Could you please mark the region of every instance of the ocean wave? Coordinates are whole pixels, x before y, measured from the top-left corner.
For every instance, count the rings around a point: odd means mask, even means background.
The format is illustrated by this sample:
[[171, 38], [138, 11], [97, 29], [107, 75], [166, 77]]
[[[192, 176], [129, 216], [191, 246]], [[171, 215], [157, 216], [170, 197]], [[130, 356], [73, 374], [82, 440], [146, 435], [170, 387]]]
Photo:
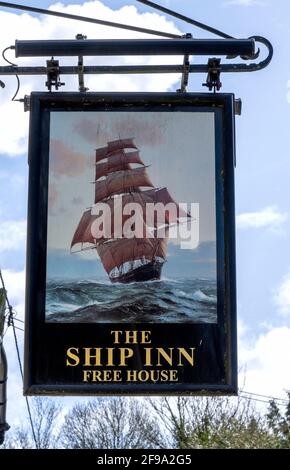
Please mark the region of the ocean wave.
[[99, 279], [94, 280], [60, 281], [51, 281], [47, 283], [46, 306], [47, 322], [71, 322], [76, 323], [99, 322], [118, 322], [123, 323], [127, 322], [170, 323], [216, 323], [216, 286], [214, 282], [197, 279], [193, 280], [187, 279], [177, 281], [163, 278], [162, 280], [128, 284], [112, 284]]
[[216, 303], [217, 301], [217, 300], [216, 296], [213, 296], [207, 295], [203, 292], [201, 290], [197, 290], [193, 295], [194, 300], [196, 300], [202, 302], [212, 302]]

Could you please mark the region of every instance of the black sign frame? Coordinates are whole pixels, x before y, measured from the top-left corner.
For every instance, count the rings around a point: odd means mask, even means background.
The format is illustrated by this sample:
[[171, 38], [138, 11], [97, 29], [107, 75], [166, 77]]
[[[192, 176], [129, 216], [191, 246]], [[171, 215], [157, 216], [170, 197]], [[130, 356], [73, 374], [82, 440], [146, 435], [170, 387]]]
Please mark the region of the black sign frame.
[[[164, 395], [209, 394], [237, 394], [237, 345], [236, 300], [235, 234], [234, 184], [235, 149], [234, 94], [162, 93], [53, 93], [36, 92], [31, 94], [30, 134], [29, 139], [29, 177], [26, 306], [24, 395]], [[216, 174], [217, 298], [218, 324], [164, 324], [90, 324], [57, 324], [45, 323], [46, 254], [50, 111], [61, 111], [133, 110], [153, 110], [161, 108], [173, 111], [183, 109], [199, 110], [214, 113], [215, 120]], [[111, 330], [137, 330], [150, 331], [153, 345], [160, 347], [196, 346], [195, 367], [179, 367], [179, 382], [154, 383], [142, 382], [135, 383], [121, 382], [84, 383], [81, 379], [82, 366], [66, 367], [66, 352], [69, 347], [112, 347], [112, 342], [110, 334]], [[135, 353], [130, 364], [130, 369], [144, 369], [139, 352], [142, 348], [141, 344], [133, 346]]]

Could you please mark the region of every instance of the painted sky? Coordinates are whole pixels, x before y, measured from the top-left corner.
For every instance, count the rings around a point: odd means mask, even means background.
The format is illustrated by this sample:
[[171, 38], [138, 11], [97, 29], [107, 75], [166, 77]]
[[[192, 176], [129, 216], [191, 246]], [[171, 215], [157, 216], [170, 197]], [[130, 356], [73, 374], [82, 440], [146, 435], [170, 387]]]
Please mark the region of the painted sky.
[[[243, 102], [243, 115], [237, 118], [237, 157], [236, 180], [238, 306], [239, 334], [239, 364], [241, 372], [240, 385], [250, 392], [283, 397], [286, 389], [290, 390], [290, 261], [289, 238], [290, 233], [289, 212], [290, 136], [289, 130], [290, 114], [289, 26], [290, 4], [288, 0], [201, 0], [197, 1], [159, 0], [162, 4], [241, 38], [260, 34], [271, 40], [275, 49], [274, 60], [268, 68], [256, 73], [222, 75], [223, 92], [234, 92]], [[27, 194], [27, 155], [28, 113], [24, 114], [22, 104], [10, 102], [16, 88], [16, 80], [12, 77], [1, 77], [6, 84], [6, 88], [0, 90], [1, 97], [0, 112], [1, 119], [0, 134], [0, 255], [10, 299], [21, 319], [23, 315], [25, 248], [25, 229]], [[138, 34], [96, 26], [0, 9], [0, 40], [2, 49], [18, 39], [72, 38], [78, 33], [86, 34], [89, 38], [100, 37], [104, 38], [145, 37]], [[80, 14], [177, 33], [193, 32], [195, 37], [211, 37], [207, 32], [200, 32], [181, 22], [164, 16], [132, 0], [109, 0], [97, 1], [65, 0], [60, 4], [55, 4], [54, 8]], [[179, 75], [157, 76], [90, 76], [85, 82], [91, 91], [173, 91], [180, 87]], [[8, 420], [11, 425], [25, 419], [25, 403], [21, 395], [21, 388], [12, 334], [9, 330], [4, 340], [10, 366]], [[85, 59], [87, 64], [169, 63], [181, 63], [183, 58], [134, 58], [122, 57], [118, 58]], [[20, 98], [32, 90], [44, 90], [45, 77], [21, 78]], [[202, 85], [206, 78], [203, 74], [190, 77], [189, 91], [206, 91]], [[77, 90], [77, 77], [62, 77], [66, 84], [65, 91]], [[50, 1], [30, 0], [29, 4], [44, 7], [53, 6]], [[44, 60], [21, 59], [18, 64], [44, 64]], [[61, 64], [72, 63], [71, 59], [61, 59]], [[204, 58], [193, 58], [197, 63], [204, 62]], [[9, 59], [16, 61], [12, 54], [8, 52]]]

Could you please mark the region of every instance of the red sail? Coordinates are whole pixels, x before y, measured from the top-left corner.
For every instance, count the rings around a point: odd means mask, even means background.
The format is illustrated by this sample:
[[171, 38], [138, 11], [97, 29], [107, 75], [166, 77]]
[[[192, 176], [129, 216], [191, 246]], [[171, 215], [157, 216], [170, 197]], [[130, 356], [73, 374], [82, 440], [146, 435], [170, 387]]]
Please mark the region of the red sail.
[[[83, 215], [75, 232], [72, 242], [71, 247], [77, 243], [97, 243], [105, 239], [104, 235], [100, 235], [94, 238], [91, 232], [93, 223], [97, 218], [102, 217], [103, 234], [109, 234], [108, 238], [112, 238], [120, 236], [125, 236], [122, 230], [126, 221], [133, 215], [131, 214], [123, 214], [124, 208], [127, 204], [136, 203], [141, 206], [144, 225], [143, 232], [143, 236], [146, 236], [145, 225], [149, 227], [153, 225], [156, 228], [162, 227], [164, 223], [169, 225], [177, 221], [176, 217], [191, 217], [176, 205], [176, 210], [166, 211], [164, 219], [161, 223], [156, 214], [154, 214], [154, 225], [147, 220], [146, 208], [146, 204], [161, 202], [164, 204], [175, 202], [168, 193], [167, 188], [160, 188], [162, 189], [144, 190], [146, 191], [128, 193], [109, 199], [105, 202], [109, 208], [108, 212], [102, 213], [95, 212], [99, 215], [93, 215], [90, 210], [86, 211]], [[116, 215], [116, 207], [120, 211], [121, 217]], [[115, 227], [115, 221], [120, 225]], [[98, 202], [95, 207], [98, 208]]]
[[91, 227], [93, 222], [96, 218], [96, 216], [92, 215], [91, 214], [91, 210], [88, 210], [84, 212], [75, 232], [71, 243], [71, 249], [75, 244], [80, 243], [88, 243], [95, 244], [95, 241], [92, 235], [91, 231]]
[[95, 203], [99, 202], [113, 194], [116, 193], [132, 191], [139, 187], [154, 187], [153, 183], [150, 180], [145, 167], [141, 167], [124, 171], [120, 171], [113, 173], [109, 174], [107, 178], [102, 181], [96, 182], [95, 187]]
[[122, 170], [126, 170], [130, 169], [129, 163], [134, 163], [144, 165], [139, 155], [138, 150], [133, 152], [129, 152], [127, 153], [123, 152], [119, 152], [111, 155], [107, 162], [103, 163], [96, 164], [96, 175], [95, 180], [103, 176], [107, 176], [109, 173]]
[[[124, 224], [132, 215], [123, 214], [123, 209], [126, 204], [136, 202], [141, 205], [145, 217], [145, 206], [146, 202], [152, 202], [152, 197], [143, 197], [143, 193], [129, 193], [123, 195], [121, 199], [117, 198], [119, 202], [115, 202], [115, 198], [109, 199], [106, 202], [109, 209], [108, 213], [99, 213], [95, 211], [97, 215], [91, 214], [91, 210], [85, 211], [74, 234], [71, 244], [71, 248], [78, 243], [90, 243], [94, 244], [104, 240], [105, 236], [97, 236], [94, 232], [93, 225], [94, 221], [100, 217], [102, 217], [102, 222], [103, 234], [111, 233], [110, 238], [114, 238], [120, 231], [120, 227], [114, 227], [115, 220], [115, 216], [114, 212], [115, 204], [121, 204], [120, 210], [122, 215], [121, 218], [121, 229], [123, 228]], [[95, 236], [92, 235], [92, 231]]]
[[155, 257], [166, 258], [167, 243], [167, 239], [156, 239], [138, 238], [130, 239], [124, 238], [118, 240], [110, 241], [97, 246], [97, 250], [103, 265], [108, 274], [115, 268], [120, 268], [120, 266], [126, 262], [145, 258], [146, 260], [150, 261]]
[[126, 139], [120, 139], [113, 141], [108, 142], [108, 152], [111, 153], [120, 150], [120, 149], [131, 148], [137, 149], [137, 147], [135, 143], [133, 138], [128, 138]]
[[181, 208], [179, 206], [169, 193], [166, 187], [162, 187], [164, 188], [148, 190], [145, 192], [147, 196], [149, 196], [153, 198], [155, 204], [160, 202], [161, 203], [165, 205], [172, 203], [175, 205], [177, 211], [173, 210], [168, 212], [170, 213], [166, 213], [166, 223], [176, 223], [179, 218], [190, 218], [191, 216]]
[[[102, 219], [101, 227], [104, 235], [108, 238], [120, 238], [127, 235], [123, 234], [124, 223], [134, 214], [128, 213], [124, 214], [124, 209], [128, 203], [136, 203], [141, 206], [142, 214], [142, 222], [146, 222], [146, 202], [154, 202], [150, 196], [144, 197], [144, 192], [134, 192], [132, 193], [128, 193], [109, 199], [101, 204], [106, 204], [108, 208], [108, 211], [103, 211], [100, 206], [100, 212]], [[96, 242], [98, 242], [105, 239], [105, 236], [97, 236], [95, 232]], [[92, 212], [99, 214], [98, 209], [98, 203], [92, 208]], [[143, 236], [146, 236], [146, 231], [143, 223]], [[110, 233], [110, 237], [106, 235]]]
[[96, 149], [96, 156], [95, 161], [96, 163], [100, 161], [105, 158], [107, 158], [108, 151], [108, 147], [107, 146], [102, 148]]
[[109, 142], [107, 146], [100, 148], [96, 149], [96, 163], [104, 159], [109, 157], [116, 152], [120, 151], [124, 149], [131, 148], [137, 149], [137, 147], [132, 138], [128, 138], [130, 139], [121, 139]]

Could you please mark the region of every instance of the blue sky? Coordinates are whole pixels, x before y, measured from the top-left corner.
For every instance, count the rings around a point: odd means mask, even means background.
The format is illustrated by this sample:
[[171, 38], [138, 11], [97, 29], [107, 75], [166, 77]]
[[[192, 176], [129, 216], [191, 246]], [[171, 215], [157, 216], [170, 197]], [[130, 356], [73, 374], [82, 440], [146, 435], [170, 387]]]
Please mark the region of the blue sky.
[[[274, 58], [269, 67], [258, 73], [222, 74], [223, 92], [234, 92], [243, 102], [242, 116], [236, 118], [237, 148], [236, 188], [238, 307], [239, 335], [239, 364], [241, 372], [241, 385], [245, 378], [245, 389], [253, 392], [283, 397], [286, 389], [290, 389], [290, 261], [289, 238], [290, 234], [289, 201], [290, 147], [289, 119], [290, 111], [289, 27], [290, 3], [286, 0], [160, 0], [161, 4], [241, 38], [257, 35], [266, 36], [274, 45]], [[15, 77], [1, 77], [7, 88], [0, 90], [0, 262], [7, 284], [10, 300], [22, 319], [24, 298], [25, 228], [27, 196], [27, 149], [28, 113], [24, 114], [22, 104], [9, 102], [16, 88]], [[133, 37], [123, 31], [42, 17], [0, 8], [0, 43], [1, 49], [21, 38], [72, 38], [80, 32], [90, 37]], [[83, 3], [79, 0], [72, 0], [53, 5], [55, 10], [62, 9], [64, 5], [74, 5], [71, 12], [152, 28], [176, 32], [192, 32], [195, 37], [213, 37], [180, 21], [169, 18], [132, 0], [107, 0]], [[179, 76], [125, 77], [90, 77], [85, 80], [91, 91], [113, 90], [134, 91], [171, 91], [179, 88]], [[12, 423], [17, 422], [14, 404], [23, 402], [11, 331], [4, 337], [10, 365], [8, 420]], [[20, 97], [32, 90], [43, 90], [45, 78], [21, 78]], [[197, 74], [190, 77], [189, 91], [206, 91], [201, 85], [207, 77]], [[66, 91], [77, 89], [76, 79], [65, 77]], [[54, 3], [36, 0], [24, 3], [45, 8]], [[162, 63], [175, 63], [177, 58], [162, 58]], [[31, 59], [19, 61], [17, 63], [37, 63]], [[144, 58], [144, 63], [152, 63], [151, 58]], [[124, 57], [120, 63], [131, 63]], [[86, 63], [94, 63], [94, 59], [89, 59]], [[13, 53], [8, 56], [13, 60]], [[41, 58], [38, 63], [44, 64]]]

